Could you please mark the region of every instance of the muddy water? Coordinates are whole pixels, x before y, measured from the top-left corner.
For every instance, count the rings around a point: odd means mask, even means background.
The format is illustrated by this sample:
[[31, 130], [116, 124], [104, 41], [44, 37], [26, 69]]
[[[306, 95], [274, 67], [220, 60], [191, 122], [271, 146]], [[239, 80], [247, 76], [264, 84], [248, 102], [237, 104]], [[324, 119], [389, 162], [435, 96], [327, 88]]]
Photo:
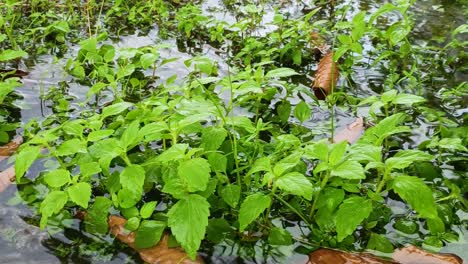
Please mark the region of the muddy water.
[[[21, 263], [142, 263], [132, 250], [114, 246], [110, 237], [98, 238], [82, 232], [78, 222], [71, 222], [66, 230], [49, 235], [37, 228], [37, 215], [22, 202], [16, 191], [16, 186], [12, 186], [0, 196], [0, 263], [10, 264]], [[18, 91], [25, 98], [14, 103], [22, 109], [18, 118], [23, 124], [34, 118], [40, 120], [53, 113], [52, 107], [55, 102], [41, 97], [54, 87], [59, 87], [61, 82], [67, 82], [69, 87], [63, 90], [70, 98], [74, 98], [71, 102], [72, 108], [79, 109], [78, 103], [85, 97], [87, 88], [77, 83], [71, 82], [71, 78], [62, 71], [67, 59], [76, 56], [78, 47], [73, 45], [63, 59], [56, 60], [51, 56], [42, 56], [27, 64], [30, 74]], [[420, 43], [437, 44], [441, 38], [449, 35], [450, 31], [465, 21], [463, 11], [452, 1], [425, 0], [417, 2], [412, 9], [416, 22], [412, 38]], [[223, 243], [211, 248], [205, 248], [203, 255], [208, 262], [223, 263], [305, 263], [307, 257], [293, 251], [300, 244], [273, 248], [262, 241], [248, 247], [241, 247], [236, 244]], [[155, 26], [147, 35], [136, 34], [122, 37], [113, 44], [119, 47], [134, 47], [158, 44], [167, 44], [170, 48], [161, 49], [161, 57], [165, 58], [178, 57], [178, 61], [165, 65], [157, 70], [157, 74], [162, 80], [175, 74], [179, 77], [176, 82], [180, 82], [189, 72], [182, 62], [193, 55], [186, 51], [194, 47], [180, 47], [176, 39], [162, 40], [158, 38], [158, 30]], [[356, 93], [363, 95], [371, 95], [380, 91], [385, 75], [375, 69], [355, 67], [353, 77], [357, 84]], [[235, 15], [223, 6], [223, 0], [207, 0], [202, 5], [205, 12], [230, 23], [235, 21]], [[312, 119], [304, 125], [314, 130], [314, 133], [327, 133], [330, 126], [328, 112], [316, 108]], [[302, 11], [312, 8], [304, 1], [282, 1], [283, 5], [279, 7], [282, 11], [290, 13], [293, 18], [302, 15]], [[219, 63], [219, 74], [227, 75], [225, 60], [218, 50], [208, 45], [204, 45], [198, 48]], [[371, 12], [377, 8], [375, 1], [346, 1], [341, 5], [351, 5], [349, 17], [363, 9]], [[445, 252], [453, 252], [468, 260], [468, 243], [455, 243], [441, 250]], [[352, 121], [354, 117], [345, 110], [337, 109], [337, 125], [341, 126]], [[425, 132], [431, 128], [432, 124], [421, 124], [421, 133], [414, 138], [414, 145], [425, 139]], [[308, 86], [314, 72], [307, 68], [303, 70], [304, 77], [301, 85]], [[287, 229], [294, 235], [299, 236], [304, 230], [294, 222]], [[466, 75], [459, 74], [444, 81], [449, 83], [468, 79]], [[271, 6], [264, 17], [263, 25], [272, 20], [274, 12]], [[438, 88], [435, 84], [433, 87], [423, 87], [430, 93], [436, 93]], [[459, 228], [466, 241], [468, 241], [468, 230]], [[460, 219], [468, 220], [467, 213], [459, 212]], [[31, 173], [37, 173], [41, 169], [40, 165], [34, 166]], [[272, 28], [267, 27], [255, 33], [261, 35]], [[468, 112], [468, 108], [457, 110], [458, 115]], [[394, 231], [389, 224], [388, 230], [391, 237]], [[371, 49], [371, 43], [365, 43], [365, 49]], [[326, 19], [329, 11], [323, 11], [322, 16]], [[392, 210], [398, 210], [400, 206], [397, 202]], [[2, 162], [0, 169], [4, 169], [8, 164]], [[452, 173], [448, 168], [444, 175]], [[20, 127], [18, 134], [23, 133]]]

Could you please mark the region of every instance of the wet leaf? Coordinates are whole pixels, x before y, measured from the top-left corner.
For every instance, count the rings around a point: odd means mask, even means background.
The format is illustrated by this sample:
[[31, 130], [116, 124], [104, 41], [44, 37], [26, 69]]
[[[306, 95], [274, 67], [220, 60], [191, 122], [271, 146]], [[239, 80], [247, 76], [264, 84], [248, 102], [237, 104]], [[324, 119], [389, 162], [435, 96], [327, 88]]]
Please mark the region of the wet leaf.
[[352, 197], [347, 199], [340, 205], [336, 215], [336, 221], [337, 241], [343, 241], [343, 239], [352, 234], [360, 223], [369, 216], [372, 210], [372, 203], [371, 201], [361, 197]]
[[403, 199], [410, 204], [413, 209], [422, 217], [427, 218], [437, 218], [437, 210], [436, 210], [434, 198], [433, 198], [431, 189], [419, 178], [414, 176], [399, 176], [394, 178], [393, 188], [398, 195]]

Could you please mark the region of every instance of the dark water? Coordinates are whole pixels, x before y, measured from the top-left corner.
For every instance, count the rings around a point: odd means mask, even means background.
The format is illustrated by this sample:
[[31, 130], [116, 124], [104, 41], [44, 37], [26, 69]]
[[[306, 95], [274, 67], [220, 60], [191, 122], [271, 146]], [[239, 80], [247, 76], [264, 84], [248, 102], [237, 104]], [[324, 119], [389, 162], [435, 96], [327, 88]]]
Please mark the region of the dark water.
[[[112, 242], [111, 237], [97, 238], [82, 231], [78, 222], [71, 222], [66, 230], [51, 235], [37, 228], [38, 221], [37, 216], [32, 210], [23, 204], [16, 190], [16, 186], [12, 186], [0, 195], [0, 264], [29, 263], [142, 263], [137, 255], [125, 247]], [[17, 91], [25, 98], [14, 103], [21, 108], [19, 119], [23, 124], [34, 118], [40, 120], [53, 113], [54, 100], [40, 99], [54, 87], [59, 87], [61, 82], [67, 82], [66, 94], [75, 99], [71, 101], [72, 108], [79, 109], [78, 103], [85, 97], [88, 88], [72, 81], [63, 69], [67, 59], [76, 56], [78, 47], [73, 45], [63, 59], [55, 60], [51, 55], [41, 56], [28, 63], [30, 74]], [[448, 36], [453, 29], [465, 22], [465, 13], [455, 1], [445, 1], [430, 0], [417, 2], [412, 9], [416, 22], [412, 37], [417, 43], [436, 45], [441, 38]], [[306, 263], [307, 256], [293, 252], [296, 245], [273, 248], [261, 241], [247, 247], [234, 244], [220, 244], [211, 249], [209, 254], [204, 254], [207, 260], [218, 263]], [[162, 80], [175, 74], [178, 76], [176, 83], [181, 81], [189, 72], [182, 61], [193, 57], [188, 50], [195, 47], [182, 47], [176, 39], [162, 40], [158, 37], [158, 30], [155, 26], [147, 35], [141, 36], [137, 33], [122, 37], [113, 44], [119, 47], [137, 47], [157, 44], [167, 44], [170, 48], [160, 49], [162, 58], [179, 57], [178, 61], [163, 66], [157, 69], [157, 74]], [[385, 74], [373, 69], [369, 69], [355, 66], [353, 77], [357, 85], [357, 91], [363, 96], [376, 94], [384, 81]], [[235, 21], [234, 14], [223, 7], [223, 2], [219, 0], [208, 0], [202, 4], [204, 11], [229, 23]], [[329, 116], [326, 112], [315, 111], [312, 119], [304, 124], [318, 133], [329, 133]], [[226, 75], [228, 71], [224, 56], [214, 47], [205, 44], [198, 48], [204, 54], [219, 62], [219, 75]], [[460, 229], [464, 234], [465, 243], [453, 243], [441, 251], [455, 253], [468, 260], [468, 233], [466, 229]], [[362, 10], [372, 11], [377, 9], [376, 1], [347, 1], [341, 5], [351, 5], [349, 17]], [[302, 15], [302, 10], [309, 8], [308, 4], [284, 1], [281, 11], [289, 12], [293, 18]], [[338, 109], [337, 116], [338, 127], [350, 122], [355, 118], [345, 110]], [[414, 146], [425, 139], [426, 131], [431, 129], [432, 125], [421, 123], [420, 134], [414, 137]], [[301, 85], [309, 87], [313, 72], [308, 72], [306, 67]], [[264, 17], [263, 24], [266, 25], [273, 19], [274, 12], [272, 6]], [[459, 74], [444, 82], [459, 82], [468, 79], [466, 75]], [[287, 229], [293, 234], [301, 234], [301, 226], [293, 225]], [[456, 110], [455, 115], [461, 116], [468, 111], [466, 104], [464, 108]], [[437, 93], [438, 86], [427, 87], [427, 93]], [[468, 213], [458, 211], [460, 219], [468, 219]], [[30, 173], [38, 173], [42, 166], [35, 165]], [[256, 34], [262, 35], [270, 30], [267, 26]], [[397, 202], [392, 210], [398, 211], [401, 206]], [[372, 49], [371, 43], [365, 43], [365, 49]], [[6, 164], [2, 162], [0, 169], [5, 168]], [[452, 173], [448, 168], [444, 175]], [[390, 236], [393, 232], [389, 226]], [[23, 133], [20, 127], [18, 134]], [[222, 257], [215, 258], [207, 255]], [[323, 15], [326, 18], [326, 11]]]

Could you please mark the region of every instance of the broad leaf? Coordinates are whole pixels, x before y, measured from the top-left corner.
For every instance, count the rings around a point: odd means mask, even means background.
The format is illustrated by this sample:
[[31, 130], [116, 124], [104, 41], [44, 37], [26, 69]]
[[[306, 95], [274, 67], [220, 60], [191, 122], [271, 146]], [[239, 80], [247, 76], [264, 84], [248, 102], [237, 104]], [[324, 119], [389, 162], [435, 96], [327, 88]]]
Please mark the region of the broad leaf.
[[95, 233], [106, 234], [108, 227], [108, 216], [109, 212], [112, 202], [107, 198], [102, 196], [98, 196], [89, 210], [88, 209], [85, 218], [85, 227], [87, 232], [91, 233]]
[[178, 168], [178, 175], [184, 184], [190, 192], [203, 191], [206, 189], [210, 176], [210, 166], [207, 160], [200, 158], [195, 158], [181, 162]]
[[438, 216], [434, 200], [431, 189], [425, 184], [422, 179], [414, 176], [399, 176], [394, 178], [393, 187], [394, 191], [414, 209], [421, 217], [428, 218], [435, 218]]
[[240, 197], [241, 192], [241, 188], [237, 185], [234, 185], [230, 184], [223, 188], [221, 192], [221, 196], [226, 203], [233, 208], [236, 208], [238, 204]]
[[44, 179], [48, 186], [53, 187], [55, 188], [60, 187], [70, 182], [70, 173], [68, 170], [62, 169], [58, 169], [48, 172], [44, 177]]
[[68, 140], [64, 142], [57, 148], [55, 152], [58, 156], [62, 156], [71, 155], [78, 153], [86, 153], [86, 148], [85, 143], [80, 140], [76, 138], [73, 139], [69, 140]]
[[201, 143], [203, 148], [208, 151], [209, 150], [217, 150], [221, 145], [224, 141], [227, 136], [227, 132], [224, 128], [220, 127], [210, 127], [203, 130]]
[[276, 180], [275, 185], [280, 189], [291, 194], [301, 196], [308, 200], [312, 200], [312, 194], [313, 186], [311, 182], [302, 174], [298, 172], [292, 172], [284, 175], [280, 177]]
[[257, 172], [264, 171], [271, 171], [271, 158], [267, 156], [268, 157], [263, 157], [255, 160], [255, 161], [248, 173], [248, 175], [250, 175]]
[[137, 191], [141, 193], [143, 186], [143, 185], [145, 178], [145, 172], [143, 168], [139, 165], [137, 165], [133, 164], [123, 169], [120, 175], [120, 183], [124, 189], [125, 188]]
[[309, 106], [306, 102], [302, 101], [301, 101], [295, 106], [294, 111], [294, 116], [302, 123], [310, 118], [311, 114], [311, 110]]
[[72, 201], [78, 205], [86, 209], [88, 206], [89, 201], [91, 197], [91, 186], [89, 183], [85, 182], [80, 182], [70, 187], [69, 187], [67, 191], [71, 201]]
[[292, 237], [290, 233], [286, 230], [282, 228], [276, 227], [272, 227], [269, 234], [268, 241], [270, 245], [291, 245], [292, 243]]
[[145, 219], [151, 217], [156, 207], [157, 203], [157, 201], [153, 201], [151, 202], [145, 203], [140, 210], [140, 216]]
[[148, 248], [156, 245], [159, 241], [166, 227], [166, 223], [165, 222], [149, 220], [144, 220], [140, 225], [135, 235], [135, 248], [137, 249]]
[[115, 115], [120, 113], [124, 111], [134, 104], [127, 102], [120, 102], [122, 103], [118, 103], [105, 107], [102, 112], [101, 118], [104, 119], [109, 116]]
[[432, 155], [422, 151], [416, 150], [402, 150], [404, 151], [399, 151], [396, 155], [390, 158], [389, 158], [385, 161], [385, 165], [391, 170], [396, 169], [403, 169], [407, 167], [416, 161], [429, 161], [433, 159], [434, 158]]
[[178, 201], [175, 205], [171, 207], [168, 213], [168, 225], [179, 243], [180, 243], [192, 260], [196, 258], [196, 253], [200, 246], [201, 240], [205, 237], [205, 233], [208, 222], [208, 218], [210, 214], [209, 209], [210, 205], [203, 196], [195, 194], [191, 194], [186, 197]]
[[337, 164], [343, 157], [347, 149], [348, 145], [347, 141], [343, 141], [341, 142], [333, 145], [333, 146], [330, 152], [328, 162], [330, 166], [333, 166]]
[[40, 206], [40, 211], [42, 215], [42, 218], [40, 222], [40, 229], [44, 229], [47, 223], [47, 219], [51, 216], [58, 213], [62, 210], [68, 199], [68, 197], [66, 193], [62, 191], [51, 191], [42, 202]]
[[135, 120], [127, 127], [122, 135], [121, 140], [120, 138], [122, 148], [126, 149], [128, 147], [133, 147], [134, 143], [135, 145], [139, 139], [139, 132], [138, 134], [139, 129], [139, 125], [140, 125], [138, 120]]
[[365, 177], [364, 169], [359, 162], [350, 160], [346, 160], [331, 170], [331, 176], [335, 176], [347, 179], [364, 179]]
[[349, 235], [351, 235], [359, 224], [365, 219], [369, 216], [372, 210], [372, 202], [361, 197], [352, 197], [347, 199], [340, 205], [336, 215], [336, 222], [337, 240], [340, 242]]
[[239, 231], [244, 231], [247, 226], [260, 216], [261, 213], [270, 206], [271, 202], [270, 196], [260, 193], [256, 193], [246, 197], [241, 206], [239, 213]]
[[275, 78], [290, 77], [288, 76], [298, 75], [298, 73], [292, 69], [290, 68], [280, 68], [269, 71], [268, 73], [266, 73], [265, 77], [266, 79]]
[[3, 50], [0, 54], [0, 62], [7, 61], [19, 58], [24, 57], [28, 55], [28, 53], [22, 50], [16, 50], [6, 49], [8, 50]]
[[15, 169], [17, 181], [18, 181], [23, 177], [25, 173], [37, 158], [40, 154], [40, 148], [38, 147], [34, 147], [28, 146], [20, 151], [16, 159], [15, 165]]

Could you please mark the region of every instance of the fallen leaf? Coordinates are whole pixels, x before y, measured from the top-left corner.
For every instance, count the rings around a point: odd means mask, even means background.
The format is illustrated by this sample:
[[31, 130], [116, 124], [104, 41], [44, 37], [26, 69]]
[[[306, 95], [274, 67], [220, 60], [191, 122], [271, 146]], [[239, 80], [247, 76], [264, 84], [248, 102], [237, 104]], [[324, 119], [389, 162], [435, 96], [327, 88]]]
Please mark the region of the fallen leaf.
[[320, 52], [322, 54], [327, 54], [330, 50], [330, 46], [327, 44], [325, 39], [318, 33], [313, 31], [313, 32], [310, 33], [310, 43], [314, 46], [314, 50], [316, 50]]
[[2, 146], [0, 146], [0, 161], [1, 161], [11, 156], [16, 151], [19, 146], [23, 141], [23, 138], [21, 137], [17, 137], [8, 143]]
[[351, 144], [355, 142], [360, 138], [363, 133], [365, 129], [364, 121], [362, 117], [358, 117], [353, 123], [346, 125], [346, 127], [337, 132], [334, 136], [332, 142], [334, 143], [338, 143], [345, 140], [349, 142]]
[[320, 61], [317, 70], [315, 74], [315, 79], [312, 87], [316, 96], [320, 100], [324, 100], [329, 93], [334, 89], [338, 80], [339, 75], [339, 71], [337, 63], [333, 62], [333, 53], [329, 51]]
[[[146, 262], [152, 264], [170, 264], [174, 263], [187, 264], [201, 264], [205, 262], [199, 257], [194, 261], [190, 260], [190, 259], [186, 252], [180, 247], [173, 248], [169, 248], [168, 245], [169, 236], [166, 232], [158, 243], [158, 244], [150, 248], [142, 249], [136, 249], [142, 259]], [[108, 221], [110, 232], [114, 235], [121, 241], [126, 244], [130, 247], [135, 249], [135, 232], [127, 232], [124, 227], [127, 220], [121, 217], [115, 216], [110, 216]]]
[[305, 264], [398, 264], [390, 260], [385, 260], [369, 254], [355, 253], [350, 253], [342, 251], [329, 249], [321, 248], [309, 254], [309, 261]]
[[461, 258], [453, 254], [437, 254], [431, 253], [416, 247], [417, 246], [408, 246], [394, 251], [392, 260], [383, 259], [383, 258], [366, 253], [351, 253], [338, 250], [321, 248], [309, 254], [309, 261], [305, 264], [465, 264]]
[[395, 250], [392, 257], [396, 261], [402, 264], [460, 264], [464, 263], [462, 259], [456, 255], [452, 254], [442, 253], [444, 254], [437, 254], [431, 253], [412, 245], [399, 249]]
[[12, 166], [1, 172], [0, 173], [0, 193], [4, 191], [15, 179], [15, 171], [14, 166]]

